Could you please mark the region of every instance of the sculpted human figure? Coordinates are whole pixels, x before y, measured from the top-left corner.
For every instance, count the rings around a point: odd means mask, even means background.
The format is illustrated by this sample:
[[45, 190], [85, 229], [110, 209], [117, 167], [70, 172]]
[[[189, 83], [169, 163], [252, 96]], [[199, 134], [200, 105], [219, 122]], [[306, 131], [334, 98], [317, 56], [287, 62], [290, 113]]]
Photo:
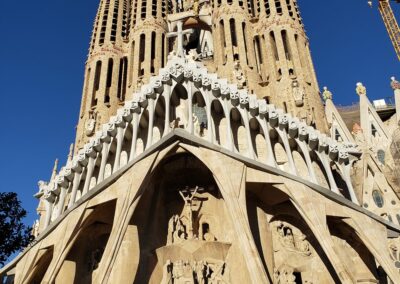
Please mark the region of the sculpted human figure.
[[235, 61], [234, 66], [233, 75], [238, 87], [238, 89], [242, 89], [245, 88], [246, 84], [246, 78], [244, 73], [242, 69], [241, 68], [240, 63], [239, 61]]
[[184, 201], [184, 207], [183, 214], [181, 214], [187, 218], [189, 223], [188, 226], [187, 231], [188, 235], [188, 239], [193, 239], [193, 210], [192, 208], [193, 204], [193, 200], [199, 188], [200, 187], [196, 187], [192, 193], [187, 187], [185, 190], [186, 195], [185, 195], [183, 190], [179, 191], [179, 193]]
[[304, 95], [305, 97], [304, 89], [302, 88], [297, 80], [293, 80], [295, 81], [292, 81], [292, 87], [293, 97], [295, 101], [296, 106], [299, 107], [303, 106], [304, 102]]
[[172, 265], [171, 260], [167, 260], [167, 261], [163, 268], [163, 277], [161, 283], [162, 284], [172, 284], [173, 282], [172, 278], [172, 274], [173, 264]]
[[93, 135], [93, 134], [96, 129], [97, 113], [98, 112], [90, 110], [92, 111], [89, 111], [89, 115], [85, 125], [85, 132], [86, 136], [90, 136]]
[[323, 99], [324, 101], [331, 100], [332, 100], [333, 95], [332, 94], [328, 89], [329, 88], [325, 87], [322, 89], [324, 90], [322, 94]]

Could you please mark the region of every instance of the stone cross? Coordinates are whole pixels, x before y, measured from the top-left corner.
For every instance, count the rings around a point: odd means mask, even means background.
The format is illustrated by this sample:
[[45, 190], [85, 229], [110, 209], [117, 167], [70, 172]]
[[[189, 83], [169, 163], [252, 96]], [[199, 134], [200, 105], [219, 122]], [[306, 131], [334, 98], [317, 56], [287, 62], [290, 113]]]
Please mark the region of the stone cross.
[[177, 46], [177, 51], [176, 53], [178, 57], [185, 57], [184, 47], [183, 45], [184, 39], [184, 35], [193, 33], [194, 31], [193, 29], [183, 30], [183, 23], [182, 21], [178, 21], [177, 24], [177, 32], [171, 32], [167, 34], [167, 38], [176, 37], [177, 37], [178, 41]]

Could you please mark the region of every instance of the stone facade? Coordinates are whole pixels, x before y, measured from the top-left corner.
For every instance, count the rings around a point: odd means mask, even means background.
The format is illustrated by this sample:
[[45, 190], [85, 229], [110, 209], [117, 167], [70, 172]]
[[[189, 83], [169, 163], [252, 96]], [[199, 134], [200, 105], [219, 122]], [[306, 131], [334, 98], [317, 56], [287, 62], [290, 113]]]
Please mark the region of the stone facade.
[[[4, 283], [338, 283], [400, 283], [400, 221], [393, 218], [399, 214], [399, 187], [394, 173], [397, 168], [397, 114], [383, 123], [377, 109], [368, 101], [366, 87], [357, 83], [360, 105], [357, 127], [349, 131], [345, 119], [333, 103], [333, 94], [324, 87], [325, 110], [321, 98], [296, 0], [282, 0], [148, 1], [102, 0], [97, 15], [86, 68], [85, 81], [75, 147], [71, 147], [68, 161], [59, 171], [56, 163], [49, 182], [39, 182], [39, 218], [34, 227], [35, 242], [0, 271]], [[399, 84], [393, 79], [392, 85], [399, 102]]]

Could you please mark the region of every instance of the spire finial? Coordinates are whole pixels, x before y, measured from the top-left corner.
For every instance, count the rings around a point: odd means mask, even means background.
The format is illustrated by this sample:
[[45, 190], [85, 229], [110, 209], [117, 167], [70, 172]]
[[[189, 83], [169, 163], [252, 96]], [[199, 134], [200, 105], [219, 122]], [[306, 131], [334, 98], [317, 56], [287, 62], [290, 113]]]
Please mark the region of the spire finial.
[[358, 82], [356, 85], [356, 92], [359, 96], [364, 95], [368, 94], [367, 93], [366, 87], [362, 84], [364, 83]]

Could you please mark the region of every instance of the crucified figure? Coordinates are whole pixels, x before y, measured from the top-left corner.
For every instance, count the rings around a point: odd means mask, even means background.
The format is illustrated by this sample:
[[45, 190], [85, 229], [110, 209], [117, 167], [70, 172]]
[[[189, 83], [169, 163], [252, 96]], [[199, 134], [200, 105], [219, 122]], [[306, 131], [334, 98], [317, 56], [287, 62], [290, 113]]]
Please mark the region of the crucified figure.
[[179, 192], [181, 196], [184, 201], [184, 211], [183, 215], [187, 217], [189, 223], [188, 226], [187, 231], [188, 235], [188, 239], [193, 239], [193, 209], [192, 211], [193, 200], [199, 188], [197, 185], [195, 189], [189, 189], [187, 186], [184, 190], [180, 190]]

